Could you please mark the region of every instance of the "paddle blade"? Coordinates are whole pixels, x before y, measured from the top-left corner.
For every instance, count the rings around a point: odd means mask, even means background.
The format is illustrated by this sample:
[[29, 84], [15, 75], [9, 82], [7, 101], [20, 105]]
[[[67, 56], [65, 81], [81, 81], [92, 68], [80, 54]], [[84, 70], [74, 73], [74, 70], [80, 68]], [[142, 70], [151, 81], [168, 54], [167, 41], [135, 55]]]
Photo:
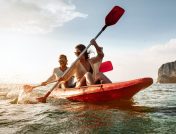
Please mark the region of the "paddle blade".
[[101, 72], [107, 72], [113, 70], [113, 67], [111, 61], [108, 61], [101, 63], [99, 70]]
[[108, 26], [116, 24], [118, 20], [119, 20], [124, 13], [126, 11], [124, 9], [118, 6], [114, 6], [113, 8], [106, 17], [105, 19], [105, 23], [107, 27]]

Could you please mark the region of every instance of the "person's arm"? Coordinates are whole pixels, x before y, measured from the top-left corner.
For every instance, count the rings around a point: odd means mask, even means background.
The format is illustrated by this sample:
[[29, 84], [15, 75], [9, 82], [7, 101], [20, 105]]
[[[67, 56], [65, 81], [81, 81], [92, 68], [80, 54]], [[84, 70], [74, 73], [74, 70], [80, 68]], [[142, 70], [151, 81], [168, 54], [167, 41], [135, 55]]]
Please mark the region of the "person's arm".
[[44, 86], [46, 85], [55, 81], [56, 81], [55, 69], [54, 68], [52, 75], [45, 81], [40, 84]]
[[68, 81], [73, 75], [74, 77], [75, 71], [76, 73], [76, 68], [78, 68], [79, 62], [79, 60], [74, 64], [75, 65], [69, 68], [68, 67], [68, 72], [66, 69], [67, 73], [66, 72], [64, 76], [61, 76], [60, 81]]
[[48, 78], [46, 82], [49, 83], [56, 81], [56, 75], [54, 74]]
[[96, 63], [97, 61], [101, 61], [103, 58], [104, 57], [103, 48], [98, 45], [95, 40], [96, 39], [93, 39], [89, 42], [95, 47], [97, 54], [97, 56], [96, 57], [92, 57], [91, 59], [92, 63]]

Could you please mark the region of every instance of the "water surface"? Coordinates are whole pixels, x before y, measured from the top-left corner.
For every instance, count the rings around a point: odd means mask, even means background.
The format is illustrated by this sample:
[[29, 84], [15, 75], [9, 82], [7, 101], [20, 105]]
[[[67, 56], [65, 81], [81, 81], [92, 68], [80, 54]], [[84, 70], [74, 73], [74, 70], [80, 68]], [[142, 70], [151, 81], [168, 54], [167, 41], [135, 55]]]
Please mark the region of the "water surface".
[[[57, 99], [50, 98], [46, 104], [11, 104], [9, 99], [4, 96], [0, 96], [0, 133], [7, 134], [25, 134], [23, 133], [31, 134], [36, 133], [48, 134], [63, 133], [70, 134], [74, 133], [87, 134], [93, 133], [94, 134], [128, 134], [157, 134], [175, 134], [176, 132], [176, 85], [172, 84], [153, 84], [152, 86], [142, 91], [135, 95], [131, 101], [118, 101], [110, 103], [104, 104], [92, 104], [77, 102], [71, 102], [67, 100], [63, 99], [55, 100]], [[19, 90], [18, 86], [14, 87], [14, 86], [9, 85], [5, 88], [4, 86], [0, 86], [0, 91], [3, 92], [13, 90]], [[42, 90], [42, 88], [41, 91], [46, 92]]]

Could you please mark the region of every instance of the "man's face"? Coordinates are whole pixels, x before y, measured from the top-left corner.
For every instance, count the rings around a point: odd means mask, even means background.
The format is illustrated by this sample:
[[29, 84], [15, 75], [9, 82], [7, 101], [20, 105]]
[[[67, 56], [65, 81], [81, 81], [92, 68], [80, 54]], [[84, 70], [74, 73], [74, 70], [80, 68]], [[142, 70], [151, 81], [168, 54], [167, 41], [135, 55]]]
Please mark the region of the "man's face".
[[64, 57], [60, 57], [59, 60], [60, 66], [64, 66], [67, 65], [67, 59]]

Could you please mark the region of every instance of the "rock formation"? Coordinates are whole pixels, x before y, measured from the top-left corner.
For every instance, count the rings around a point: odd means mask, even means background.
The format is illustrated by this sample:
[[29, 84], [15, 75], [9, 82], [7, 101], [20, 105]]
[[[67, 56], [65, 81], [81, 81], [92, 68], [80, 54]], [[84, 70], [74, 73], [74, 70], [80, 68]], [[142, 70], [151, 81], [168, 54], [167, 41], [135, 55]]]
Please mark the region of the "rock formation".
[[158, 71], [158, 75], [157, 82], [162, 83], [176, 83], [176, 60], [175, 62], [171, 62], [163, 64], [159, 69]]

